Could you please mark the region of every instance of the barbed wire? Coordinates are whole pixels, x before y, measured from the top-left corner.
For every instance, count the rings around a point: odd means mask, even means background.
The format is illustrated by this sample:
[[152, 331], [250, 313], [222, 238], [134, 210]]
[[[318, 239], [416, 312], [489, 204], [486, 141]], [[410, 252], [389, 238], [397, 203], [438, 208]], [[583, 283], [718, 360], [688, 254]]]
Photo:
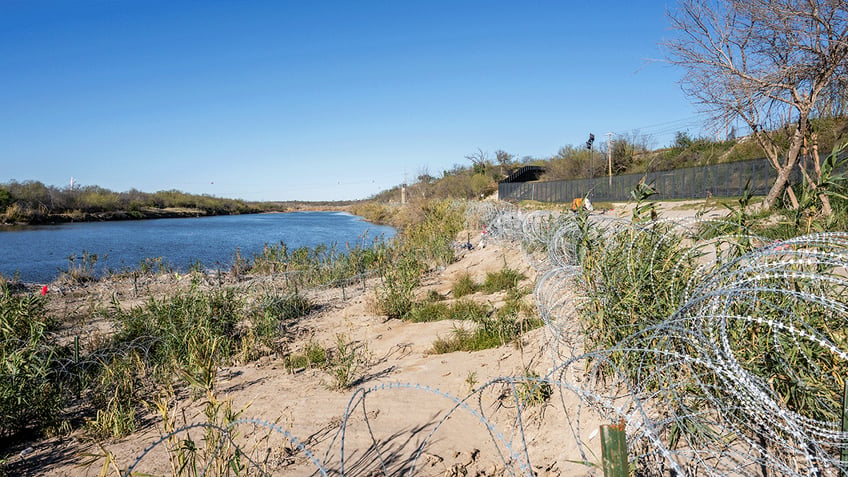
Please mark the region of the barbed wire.
[[[583, 463], [586, 474], [600, 474], [592, 444], [600, 424], [624, 422], [631, 465], [642, 475], [838, 475], [848, 471], [842, 455], [848, 448], [848, 435], [841, 429], [842, 395], [848, 363], [848, 233], [819, 233], [776, 242], [760, 237], [738, 223], [705, 219], [630, 221], [597, 215], [526, 212], [505, 203], [469, 203], [468, 215], [485, 227], [485, 239], [518, 246], [538, 275], [533, 293], [538, 314], [544, 323], [543, 354], [550, 360], [544, 376], [497, 377], [461, 398], [421, 384], [382, 383], [356, 390], [342, 413], [338, 428], [319, 460], [314, 440], [299, 440], [283, 427], [258, 419], [241, 419], [219, 429], [258, 474], [297, 472], [296, 454], [320, 475], [429, 475], [421, 459], [428, 447], [458, 419], [479, 423], [478, 437], [488, 457], [496, 461], [499, 475], [531, 475], [552, 464], [532, 448], [541, 427], [527, 427], [540, 395], [547, 403], [543, 420], [566, 422], [578, 454], [567, 459]], [[598, 349], [591, 322], [585, 317], [609, 312], [614, 305], [604, 293], [621, 292], [597, 274], [598, 260], [617, 258], [611, 253], [622, 253], [621, 272], [657, 294], [669, 294], [670, 313], [646, 322], [610, 346]], [[381, 429], [365, 406], [372, 395], [392, 393], [395, 401], [434, 408], [426, 423], [391, 420], [396, 429]], [[262, 427], [292, 444], [287, 458], [273, 458], [265, 445], [251, 447], [234, 437], [233, 428], [245, 424]], [[396, 436], [406, 424], [424, 437], [406, 446], [385, 435]], [[147, 448], [128, 469], [127, 475], [167, 441], [164, 437]], [[170, 433], [168, 437], [197, 428], [194, 424]], [[646, 268], [662, 273], [644, 275]]]

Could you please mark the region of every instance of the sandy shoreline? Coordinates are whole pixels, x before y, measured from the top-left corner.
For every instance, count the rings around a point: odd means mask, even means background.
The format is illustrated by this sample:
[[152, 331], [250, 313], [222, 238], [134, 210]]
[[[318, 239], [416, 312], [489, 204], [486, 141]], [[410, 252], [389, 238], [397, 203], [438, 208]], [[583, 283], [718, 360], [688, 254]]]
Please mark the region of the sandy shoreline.
[[[426, 442], [425, 451], [419, 457], [417, 475], [445, 475], [484, 472], [489, 476], [503, 467], [503, 460], [480, 416], [466, 410], [443, 415], [457, 405], [446, 395], [462, 400], [472, 389], [498, 377], [523, 375], [532, 370], [542, 376], [546, 371], [541, 354], [545, 330], [539, 329], [527, 334], [519, 347], [509, 345], [478, 352], [458, 352], [439, 355], [429, 354], [434, 340], [465, 324], [452, 322], [410, 323], [375, 315], [369, 303], [376, 283], [371, 282], [364, 291], [355, 287], [346, 289], [344, 300], [339, 289], [316, 290], [309, 293], [321, 309], [299, 322], [290, 345], [292, 350], [312, 341], [331, 347], [340, 334], [358, 345], [365, 360], [358, 371], [356, 385], [345, 391], [332, 390], [332, 377], [318, 369], [287, 371], [280, 357], [270, 356], [249, 364], [219, 369], [217, 388], [222, 399], [232, 399], [233, 409], [243, 409], [243, 415], [278, 423], [307, 446], [329, 469], [341, 465], [340, 442], [336, 438], [343, 416], [358, 388], [370, 390], [365, 396], [365, 412], [352, 413], [345, 432], [346, 462], [357, 462], [357, 472], [345, 471], [347, 475], [367, 475], [379, 469], [379, 461], [364, 457], [371, 447], [368, 426], [380, 437], [383, 449], [393, 449], [392, 468], [397, 471], [410, 466], [419, 446]], [[478, 247], [479, 231], [466, 231], [460, 237], [472, 236], [473, 250], [460, 250], [456, 262], [427, 276], [418, 292], [422, 298], [431, 290], [451, 300], [451, 286], [456, 275], [467, 272], [480, 283], [488, 272], [496, 272], [506, 265], [522, 272], [528, 277], [520, 286], [532, 288], [536, 276], [516, 247], [505, 244], [489, 244], [484, 248]], [[102, 459], [87, 467], [78, 467], [84, 454], [102, 454], [100, 448], [73, 436], [42, 441], [8, 463], [11, 470], [28, 475], [81, 476], [100, 475]], [[566, 465], [581, 473], [583, 467], [565, 463], [580, 458], [561, 449], [565, 431], [561, 421], [548, 412], [544, 421], [528, 422], [528, 428], [539, 427], [532, 448], [543, 475], [560, 475]], [[152, 418], [137, 434], [105, 445], [124, 469], [161, 435]], [[68, 295], [60, 306], [67, 312], [89, 300], [107, 299], [113, 291], [96, 282], [80, 293]], [[164, 455], [158, 451], [144, 457], [136, 471], [161, 472], [168, 468]], [[285, 470], [286, 475], [302, 475], [317, 470], [302, 454], [295, 455]], [[203, 421], [199, 403], [186, 404], [187, 422]], [[483, 303], [496, 303], [504, 299], [504, 291], [489, 296], [479, 292], [470, 298]], [[143, 298], [133, 299], [129, 290], [119, 297], [124, 307], [140, 303]], [[85, 323], [82, 327], [92, 333], [105, 324]], [[493, 404], [508, 402], [507, 397], [489, 396]], [[510, 425], [510, 419], [492, 415], [494, 421]], [[170, 288], [181, 285], [178, 281], [161, 285]], [[546, 405], [532, 412], [542, 415]]]
[[[518, 416], [514, 411], [516, 384], [494, 380], [532, 375], [544, 376], [556, 365], [547, 354], [550, 335], [544, 327], [527, 333], [518, 343], [478, 352], [430, 353], [434, 341], [470, 324], [449, 321], [412, 323], [389, 319], [374, 313], [371, 303], [376, 278], [359, 288], [310, 290], [308, 294], [320, 310], [300, 320], [290, 334], [289, 350], [298, 351], [311, 341], [331, 348], [341, 335], [355, 345], [361, 357], [353, 387], [342, 391], [333, 390], [333, 377], [323, 370], [308, 368], [288, 371], [281, 356], [269, 356], [248, 364], [219, 368], [216, 387], [220, 400], [230, 400], [241, 415], [274, 424], [303, 446], [301, 450], [282, 433], [249, 423], [239, 430], [247, 449], [264, 449], [279, 466], [278, 475], [309, 475], [322, 468], [340, 473], [344, 461], [344, 475], [381, 475], [384, 468], [393, 476], [414, 469], [414, 475], [504, 475], [507, 467], [519, 473], [530, 471], [522, 465], [529, 458], [534, 474], [556, 476], [587, 475], [584, 458], [599, 464], [600, 446], [597, 429], [602, 422], [585, 412], [579, 425], [584, 449], [590, 449], [594, 456], [582, 456], [576, 441], [572, 411], [580, 409], [580, 400], [575, 395], [560, 394], [547, 403], [528, 407]], [[9, 460], [9, 469], [22, 475], [99, 476], [105, 459], [84, 458], [110, 452], [121, 469], [137, 463], [135, 472], [170, 473], [164, 443], [145, 455], [145, 450], [163, 434], [152, 409], [138, 433], [104, 445], [103, 449], [81, 439], [79, 434], [42, 441]], [[456, 262], [428, 274], [417, 292], [419, 299], [434, 291], [451, 303], [454, 278], [466, 272], [477, 282], [507, 266], [527, 276], [520, 286], [532, 291], [537, 275], [517, 245], [497, 242], [480, 247], [480, 230], [461, 231], [459, 238], [471, 237], [472, 250], [458, 250]], [[77, 308], [108, 302], [116, 291], [103, 283], [93, 283], [50, 304], [58, 316], [69, 315]], [[180, 426], [204, 421], [201, 401], [184, 400], [173, 410], [181, 413]], [[188, 285], [186, 278], [171, 275], [144, 285], [153, 296]], [[124, 307], [137, 305], [146, 300], [125, 287], [115, 295]], [[470, 299], [493, 306], [504, 303], [505, 292], [490, 294], [477, 292]], [[73, 323], [74, 332], [108, 332], [106, 323]], [[613, 217], [629, 217], [629, 207], [623, 204], [604, 214]], [[676, 216], [681, 204], [674, 204], [662, 214]], [[267, 277], [253, 283], [250, 277], [238, 286], [256, 286]], [[471, 393], [490, 382], [483, 392]], [[691, 208], [678, 214], [692, 216]], [[315, 461], [302, 451], [308, 448]], [[532, 304], [532, 294], [524, 297]]]

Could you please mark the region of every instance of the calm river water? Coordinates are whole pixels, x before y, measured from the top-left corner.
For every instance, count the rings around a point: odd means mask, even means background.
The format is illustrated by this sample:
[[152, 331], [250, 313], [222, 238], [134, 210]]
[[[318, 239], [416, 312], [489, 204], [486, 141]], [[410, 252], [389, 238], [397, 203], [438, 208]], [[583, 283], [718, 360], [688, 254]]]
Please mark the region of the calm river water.
[[396, 232], [393, 228], [371, 224], [356, 216], [340, 212], [296, 212], [291, 213], [261, 214], [133, 221], [96, 222], [30, 227], [11, 230], [0, 229], [0, 274], [11, 279], [17, 272], [21, 281], [43, 283], [54, 281], [62, 269], [67, 269], [70, 256], [81, 256], [83, 251], [98, 255], [97, 270], [101, 272], [105, 269], [118, 271], [137, 268], [144, 259], [160, 257], [177, 270], [184, 270], [199, 261], [208, 269], [229, 268], [237, 248], [245, 259], [262, 251], [265, 244], [273, 245], [283, 242], [291, 249], [326, 244], [344, 252], [346, 245], [371, 245], [375, 238], [392, 238]]

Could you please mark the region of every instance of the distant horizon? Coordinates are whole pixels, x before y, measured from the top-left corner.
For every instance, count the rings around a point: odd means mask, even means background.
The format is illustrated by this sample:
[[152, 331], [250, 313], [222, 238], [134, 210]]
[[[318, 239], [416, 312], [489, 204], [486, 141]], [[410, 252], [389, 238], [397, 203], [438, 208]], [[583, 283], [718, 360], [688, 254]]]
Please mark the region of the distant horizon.
[[363, 200], [427, 172], [435, 177], [457, 165], [469, 165], [464, 157], [481, 149], [492, 156], [499, 149], [520, 157], [549, 158], [562, 147], [581, 145], [592, 132], [600, 144], [609, 136], [643, 134], [656, 148], [670, 143], [678, 130], [697, 137], [706, 131], [701, 117], [676, 84], [682, 73], [664, 62], [658, 44], [670, 34], [664, 4], [610, 1], [573, 5], [550, 1], [524, 5], [478, 1], [383, 4], [332, 1], [306, 4], [273, 1], [194, 3], [128, 0], [114, 3], [47, 0], [40, 2], [12, 1], [0, 3], [0, 182], [34, 180], [57, 187], [70, 181], [116, 190], [169, 190], [256, 202], [330, 202]]

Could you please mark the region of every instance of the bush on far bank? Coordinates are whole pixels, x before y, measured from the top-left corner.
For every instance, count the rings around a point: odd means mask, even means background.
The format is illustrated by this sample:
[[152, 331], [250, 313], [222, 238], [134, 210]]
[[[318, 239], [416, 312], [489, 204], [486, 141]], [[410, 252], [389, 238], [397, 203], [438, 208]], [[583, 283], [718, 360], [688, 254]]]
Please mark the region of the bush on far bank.
[[272, 203], [249, 203], [243, 200], [220, 198], [208, 195], [194, 195], [175, 190], [161, 191], [153, 193], [142, 192], [135, 189], [124, 192], [116, 192], [97, 186], [90, 186], [58, 188], [53, 186], [47, 186], [38, 181], [30, 181], [18, 182], [13, 180], [7, 183], [0, 183], [0, 221], [7, 223], [35, 223], [58, 222], [73, 219], [84, 220], [92, 214], [107, 214], [96, 218], [143, 218], [148, 212], [169, 209], [190, 209], [202, 215], [224, 215], [254, 213], [274, 210], [282, 211], [285, 207]]

